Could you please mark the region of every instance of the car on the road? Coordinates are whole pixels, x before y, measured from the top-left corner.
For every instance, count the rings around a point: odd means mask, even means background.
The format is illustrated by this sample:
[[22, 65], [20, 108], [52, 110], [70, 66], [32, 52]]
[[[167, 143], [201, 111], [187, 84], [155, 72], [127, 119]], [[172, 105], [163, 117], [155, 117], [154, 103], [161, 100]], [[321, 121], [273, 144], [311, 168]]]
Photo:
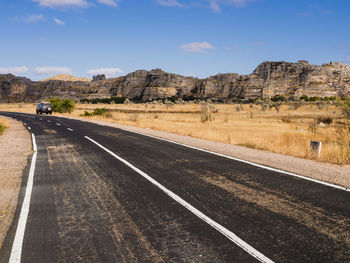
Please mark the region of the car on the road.
[[52, 107], [51, 103], [47, 102], [42, 102], [37, 106], [36, 110], [36, 114], [40, 114], [44, 113], [48, 114], [52, 114]]

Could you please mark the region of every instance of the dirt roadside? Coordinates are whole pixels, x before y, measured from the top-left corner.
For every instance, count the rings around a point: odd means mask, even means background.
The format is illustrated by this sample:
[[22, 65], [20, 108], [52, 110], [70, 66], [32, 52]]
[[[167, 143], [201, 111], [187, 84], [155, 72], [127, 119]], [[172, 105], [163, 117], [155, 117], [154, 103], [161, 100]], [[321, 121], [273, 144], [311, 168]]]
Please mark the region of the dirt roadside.
[[21, 123], [10, 118], [0, 117], [0, 121], [8, 127], [2, 135], [0, 135], [0, 248], [12, 221], [17, 204], [18, 195], [20, 188], [23, 171], [27, 164], [27, 160], [32, 151], [30, 135]]

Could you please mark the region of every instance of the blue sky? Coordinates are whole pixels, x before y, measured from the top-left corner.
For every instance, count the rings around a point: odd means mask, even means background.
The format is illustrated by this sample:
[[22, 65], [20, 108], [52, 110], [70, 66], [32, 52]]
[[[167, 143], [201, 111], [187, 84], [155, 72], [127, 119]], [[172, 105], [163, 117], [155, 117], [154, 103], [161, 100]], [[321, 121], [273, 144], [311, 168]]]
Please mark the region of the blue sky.
[[189, 76], [206, 77], [220, 73], [234, 72], [242, 74], [250, 74], [262, 61], [297, 61], [303, 58], [316, 65], [333, 61], [340, 61], [350, 64], [350, 1], [344, 0], [171, 0], [0, 0], [0, 28], [1, 32], [0, 51], [0, 73], [12, 72], [16, 75], [25, 76], [35, 80], [42, 79], [55, 74], [66, 73], [82, 77], [90, 77], [94, 74], [105, 73], [110, 77], [123, 75], [138, 69], [147, 69], [160, 68], [166, 71]]

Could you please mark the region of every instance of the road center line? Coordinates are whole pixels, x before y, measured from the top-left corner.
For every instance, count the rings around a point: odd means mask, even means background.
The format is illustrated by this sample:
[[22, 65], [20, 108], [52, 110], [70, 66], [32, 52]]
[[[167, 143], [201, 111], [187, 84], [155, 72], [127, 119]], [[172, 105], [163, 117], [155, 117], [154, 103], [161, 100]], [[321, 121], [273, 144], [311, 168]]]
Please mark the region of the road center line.
[[56, 123], [57, 126], [61, 126], [61, 124], [60, 123]]
[[37, 156], [37, 147], [35, 137], [32, 132], [32, 137], [33, 149], [34, 153], [32, 159], [28, 179], [25, 194], [20, 214], [16, 232], [14, 240], [12, 247], [9, 263], [20, 263], [21, 261], [22, 249], [24, 236], [26, 225], [27, 220], [29, 212], [31, 195], [33, 186], [33, 182], [35, 167]]
[[97, 142], [87, 136], [84, 137], [89, 140], [108, 153], [129, 167], [136, 172], [163, 191], [163, 192], [176, 201], [195, 215], [208, 224], [221, 233], [238, 246], [244, 250], [256, 259], [262, 262], [274, 262], [258, 251], [247, 243], [241, 239], [235, 234], [221, 225], [210, 218], [197, 209], [180, 197], [159, 183], [147, 174], [142, 171], [114, 153]]
[[74, 130], [70, 128], [68, 128], [66, 129], [73, 132]]

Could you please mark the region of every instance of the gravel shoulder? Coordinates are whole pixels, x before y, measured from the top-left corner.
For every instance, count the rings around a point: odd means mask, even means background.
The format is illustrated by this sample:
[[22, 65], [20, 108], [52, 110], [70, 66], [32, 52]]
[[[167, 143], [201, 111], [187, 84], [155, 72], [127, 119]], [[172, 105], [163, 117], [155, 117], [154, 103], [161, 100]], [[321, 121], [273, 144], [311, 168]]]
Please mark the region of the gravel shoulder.
[[65, 116], [63, 117], [81, 120], [118, 128], [128, 131], [145, 134], [177, 142], [226, 155], [271, 167], [305, 176], [311, 178], [350, 188], [350, 166], [343, 166], [318, 162], [286, 155], [273, 153], [230, 144], [222, 143], [186, 136], [160, 131], [129, 126], [91, 119], [70, 117]]
[[17, 204], [17, 200], [20, 188], [23, 171], [27, 163], [28, 158], [32, 151], [30, 135], [20, 122], [14, 120], [9, 118], [1, 117], [0, 121], [5, 123], [8, 127], [5, 131], [3, 135], [0, 135], [0, 211], [0, 248], [6, 235], [8, 229], [12, 221]]

